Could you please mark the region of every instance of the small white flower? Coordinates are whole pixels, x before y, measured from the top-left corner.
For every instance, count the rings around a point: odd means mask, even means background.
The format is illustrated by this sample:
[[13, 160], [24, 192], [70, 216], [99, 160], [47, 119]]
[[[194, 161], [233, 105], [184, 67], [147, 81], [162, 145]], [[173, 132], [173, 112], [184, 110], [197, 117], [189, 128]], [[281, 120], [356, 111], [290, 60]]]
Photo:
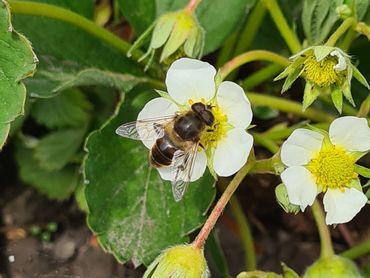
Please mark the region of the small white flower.
[[327, 212], [326, 219], [326, 224], [336, 224], [348, 222], [356, 215], [367, 202], [367, 197], [362, 191], [361, 185], [356, 171], [355, 162], [360, 156], [370, 150], [370, 129], [366, 119], [349, 116], [335, 119], [330, 126], [329, 133], [313, 131], [306, 129], [296, 129], [291, 135], [283, 144], [281, 150], [281, 160], [287, 166], [286, 170], [282, 172], [281, 177], [287, 189], [289, 200], [292, 204], [299, 205], [302, 211], [309, 205], [312, 205], [317, 195], [321, 192], [325, 193], [323, 200], [325, 212]]
[[[241, 87], [235, 83], [227, 81], [222, 82], [216, 89], [215, 78], [216, 72], [215, 68], [208, 63], [193, 59], [187, 58], [183, 58], [174, 62], [168, 70], [165, 82], [168, 90], [168, 97], [160, 97], [149, 101], [138, 115], [138, 120], [142, 120], [150, 118], [160, 118], [166, 116], [173, 115], [180, 111], [189, 110], [192, 104], [198, 102], [202, 102], [208, 105], [212, 105], [212, 112], [215, 118], [212, 128], [214, 132], [203, 132], [200, 142], [204, 149], [199, 150], [196, 159], [192, 174], [191, 181], [199, 179], [203, 174], [208, 164], [215, 173], [220, 176], [230, 176], [239, 170], [246, 162], [253, 144], [253, 137], [245, 131], [252, 121], [252, 112], [250, 103]], [[159, 173], [164, 180], [173, 180], [174, 171], [171, 166], [167, 167], [158, 168]], [[155, 140], [147, 140], [142, 142], [148, 149], [153, 146]]]

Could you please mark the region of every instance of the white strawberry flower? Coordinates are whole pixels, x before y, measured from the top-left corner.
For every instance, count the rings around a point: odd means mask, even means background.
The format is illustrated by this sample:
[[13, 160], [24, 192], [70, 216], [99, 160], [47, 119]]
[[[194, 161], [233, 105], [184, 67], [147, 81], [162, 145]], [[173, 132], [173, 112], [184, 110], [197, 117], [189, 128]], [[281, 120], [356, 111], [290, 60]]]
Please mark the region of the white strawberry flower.
[[323, 200], [327, 224], [336, 224], [348, 222], [358, 213], [368, 200], [362, 189], [358, 175], [359, 173], [356, 161], [370, 150], [370, 129], [366, 119], [351, 116], [347, 116], [336, 119], [332, 122], [328, 133], [321, 131], [315, 131], [301, 128], [295, 130], [283, 144], [281, 150], [281, 161], [288, 167], [281, 174], [282, 181], [286, 185], [288, 196], [290, 203], [300, 206], [302, 211], [308, 206], [312, 205], [317, 195], [323, 191], [325, 194]]
[[[153, 99], [146, 104], [139, 114], [137, 120], [143, 120], [151, 118], [159, 118], [171, 115], [189, 109], [193, 103], [200, 102], [208, 105], [212, 105], [212, 112], [215, 118], [212, 128], [213, 132], [203, 132], [200, 141], [202, 148], [199, 149], [195, 162], [191, 178], [191, 182], [199, 179], [203, 174], [208, 164], [210, 169], [220, 176], [230, 176], [239, 170], [246, 162], [253, 144], [253, 137], [246, 131], [252, 120], [252, 112], [250, 103], [241, 87], [234, 82], [224, 81], [217, 88], [215, 81], [216, 70], [213, 66], [206, 62], [188, 58], [181, 58], [173, 63], [168, 70], [165, 82], [168, 90], [168, 96]], [[175, 171], [171, 166], [158, 168], [159, 173], [164, 180], [173, 180]], [[154, 145], [155, 139], [142, 141], [149, 150]]]

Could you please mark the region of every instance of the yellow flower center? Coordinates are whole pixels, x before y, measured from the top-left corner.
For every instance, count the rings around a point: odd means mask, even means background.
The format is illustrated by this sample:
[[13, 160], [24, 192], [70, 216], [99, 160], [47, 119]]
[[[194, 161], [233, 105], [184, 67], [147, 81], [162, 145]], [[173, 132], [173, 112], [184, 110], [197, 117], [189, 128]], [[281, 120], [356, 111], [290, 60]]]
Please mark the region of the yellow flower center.
[[357, 177], [357, 173], [355, 173], [354, 168], [355, 162], [355, 158], [347, 154], [344, 149], [340, 148], [336, 146], [331, 146], [329, 147], [325, 147], [319, 152], [315, 158], [311, 160], [307, 166], [308, 170], [316, 177], [316, 183], [321, 186], [323, 191], [325, 191], [329, 188], [338, 188], [344, 191], [344, 187], [349, 187], [350, 183], [352, 179]]
[[305, 58], [303, 62], [304, 66], [305, 78], [310, 81], [319, 86], [325, 87], [333, 84], [337, 82], [343, 75], [343, 73], [334, 69], [334, 66], [338, 64], [338, 58], [335, 56], [331, 56], [329, 55], [323, 59], [319, 62], [317, 61], [315, 56], [313, 50], [309, 50], [306, 54]]
[[207, 126], [206, 128], [201, 135], [200, 142], [201, 145], [206, 149], [210, 148], [208, 147], [214, 148], [217, 146], [217, 142], [225, 136], [227, 131], [230, 126], [228, 123], [227, 115], [222, 111], [218, 105], [216, 105], [212, 107], [212, 113], [214, 117], [214, 122], [212, 126], [210, 127]]

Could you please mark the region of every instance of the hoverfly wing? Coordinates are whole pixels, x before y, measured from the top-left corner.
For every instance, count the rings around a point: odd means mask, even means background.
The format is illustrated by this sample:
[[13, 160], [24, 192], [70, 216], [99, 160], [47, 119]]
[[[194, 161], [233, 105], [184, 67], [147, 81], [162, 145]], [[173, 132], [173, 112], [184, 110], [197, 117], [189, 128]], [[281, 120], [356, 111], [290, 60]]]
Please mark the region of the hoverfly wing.
[[148, 140], [154, 140], [163, 137], [165, 133], [164, 127], [166, 123], [167, 123], [174, 119], [175, 115], [167, 116], [159, 118], [147, 119], [130, 122], [124, 124], [120, 126], [116, 129], [116, 134], [117, 134], [123, 137], [128, 138], [135, 140], [147, 141]]
[[186, 191], [187, 187], [190, 182], [198, 150], [199, 143], [195, 143], [189, 150], [185, 151], [179, 150], [175, 152], [173, 159], [174, 174], [174, 178], [172, 182], [172, 189], [174, 197], [176, 202], [180, 201], [183, 197]]

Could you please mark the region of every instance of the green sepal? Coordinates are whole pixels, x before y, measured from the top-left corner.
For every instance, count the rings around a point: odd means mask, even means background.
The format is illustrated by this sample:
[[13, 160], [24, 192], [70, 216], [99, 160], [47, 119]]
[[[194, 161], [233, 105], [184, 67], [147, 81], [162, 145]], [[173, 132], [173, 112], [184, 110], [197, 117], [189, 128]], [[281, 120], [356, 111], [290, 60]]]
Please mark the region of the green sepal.
[[182, 12], [177, 14], [176, 21], [170, 35], [161, 53], [160, 62], [162, 62], [176, 52], [185, 42], [188, 38], [191, 33], [191, 31], [197, 28], [192, 17], [188, 12]]
[[345, 97], [354, 107], [356, 106], [351, 93], [350, 84], [348, 82], [344, 82], [342, 86], [341, 85], [342, 92]]
[[214, 148], [207, 148], [205, 151], [207, 159], [207, 166], [209, 170], [210, 173], [216, 181], [218, 180], [218, 176], [213, 167], [213, 162]]
[[305, 86], [303, 100], [303, 105], [302, 110], [304, 111], [316, 100], [320, 93], [320, 89], [316, 86], [310, 82], [307, 82]]
[[283, 278], [283, 276], [279, 274], [272, 272], [267, 272], [261, 271], [255, 270], [257, 271], [242, 272], [237, 275], [236, 278], [273, 278]]
[[370, 178], [370, 169], [363, 166], [357, 165], [355, 165], [355, 172], [362, 176], [366, 178]]
[[281, 93], [283, 93], [289, 89], [293, 83], [302, 73], [304, 69], [302, 68], [304, 67], [299, 67], [297, 68], [296, 68], [289, 74], [284, 83], [282, 89]]
[[292, 64], [288, 66], [284, 69], [284, 71], [282, 72], [277, 76], [273, 79], [273, 81], [277, 81], [282, 79], [286, 77], [291, 74], [294, 70], [292, 67], [294, 65]]
[[155, 25], [155, 26], [150, 44], [150, 48], [156, 49], [162, 47], [168, 39], [174, 27], [175, 21], [176, 23], [177, 12], [171, 12], [160, 17]]
[[285, 264], [286, 263], [281, 262], [281, 265], [283, 270], [283, 274], [284, 278], [299, 278], [299, 275], [292, 269]]
[[368, 152], [353, 151], [349, 153], [355, 158], [355, 161], [357, 161], [368, 153]]
[[149, 26], [136, 40], [130, 48], [127, 53], [127, 57], [131, 57], [132, 56], [132, 52], [136, 50], [142, 46], [145, 42], [146, 40], [149, 36], [153, 29], [155, 25], [155, 22]]
[[353, 76], [364, 86], [369, 90], [370, 90], [370, 87], [366, 79], [356, 67], [352, 65], [353, 72]]
[[275, 189], [275, 194], [278, 204], [282, 207], [284, 211], [288, 213], [292, 213], [297, 214], [300, 210], [300, 206], [296, 205], [290, 203], [286, 187], [283, 183], [280, 183]]
[[356, 179], [352, 179], [349, 186], [351, 187], [349, 188], [356, 188], [354, 189], [361, 191], [362, 193], [362, 188], [361, 183], [359, 179], [360, 178], [354, 178]]
[[317, 62], [319, 62], [329, 55], [334, 49], [333, 47], [325, 46], [317, 46], [313, 48], [315, 57]]
[[331, 96], [333, 103], [335, 107], [339, 113], [340, 114], [342, 113], [343, 97], [342, 91], [339, 87], [335, 86], [332, 91]]

